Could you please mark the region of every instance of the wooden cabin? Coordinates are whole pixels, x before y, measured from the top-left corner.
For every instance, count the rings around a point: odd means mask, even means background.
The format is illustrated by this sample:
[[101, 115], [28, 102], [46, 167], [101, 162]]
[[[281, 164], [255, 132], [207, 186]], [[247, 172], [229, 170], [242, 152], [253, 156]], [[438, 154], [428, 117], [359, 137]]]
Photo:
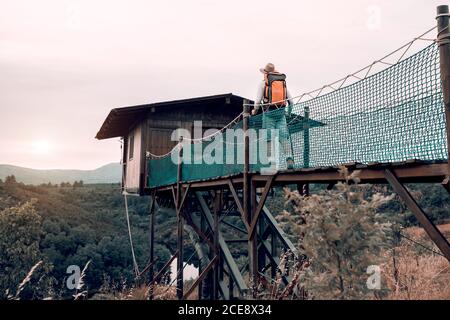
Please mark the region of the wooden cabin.
[[244, 98], [230, 93], [225, 94], [139, 105], [112, 109], [95, 137], [100, 140], [118, 137], [123, 138], [123, 153], [122, 157], [123, 171], [122, 187], [124, 191], [138, 195], [146, 195], [145, 185], [146, 151], [159, 155], [167, 153], [178, 143], [170, 139], [173, 131], [179, 128], [188, 129], [193, 136], [194, 121], [202, 120], [203, 130], [214, 128], [220, 129], [226, 125], [242, 112]]

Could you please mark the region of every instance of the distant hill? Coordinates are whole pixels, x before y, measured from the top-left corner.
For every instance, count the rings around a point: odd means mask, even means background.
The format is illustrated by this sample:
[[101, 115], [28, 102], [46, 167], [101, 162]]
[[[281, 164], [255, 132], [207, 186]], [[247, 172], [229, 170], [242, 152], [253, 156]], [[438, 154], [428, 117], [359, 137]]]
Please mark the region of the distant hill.
[[75, 181], [83, 180], [84, 183], [92, 184], [93, 183], [117, 183], [121, 181], [121, 165], [118, 163], [111, 163], [94, 170], [66, 170], [62, 169], [44, 170], [33, 169], [10, 165], [0, 164], [0, 180], [10, 175], [14, 175], [17, 181], [27, 184], [32, 184], [36, 185], [49, 182], [53, 184], [58, 184], [62, 182], [68, 182], [72, 183]]

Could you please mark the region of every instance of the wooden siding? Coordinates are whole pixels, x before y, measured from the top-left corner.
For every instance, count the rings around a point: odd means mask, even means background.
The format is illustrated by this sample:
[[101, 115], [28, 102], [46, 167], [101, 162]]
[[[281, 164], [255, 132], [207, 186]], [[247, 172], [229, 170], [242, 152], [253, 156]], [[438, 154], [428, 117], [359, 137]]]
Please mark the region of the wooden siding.
[[178, 112], [150, 113], [146, 121], [147, 129], [146, 145], [145, 143], [146, 150], [154, 154], [159, 155], [167, 153], [176, 145], [177, 141], [171, 141], [171, 133], [178, 128], [182, 128], [188, 130], [193, 138], [194, 121], [202, 120], [202, 125], [204, 129], [217, 128], [218, 130], [230, 122], [236, 115], [215, 114], [211, 112], [195, 112], [187, 113], [178, 111]]
[[171, 141], [171, 135], [173, 131], [172, 129], [162, 128], [149, 128], [147, 137], [146, 150], [151, 152], [153, 154], [159, 155], [168, 153], [176, 145], [176, 141]]
[[234, 119], [237, 115], [226, 108], [226, 104], [220, 107], [215, 107], [192, 109], [187, 112], [180, 110], [162, 110], [155, 112], [150, 109], [146, 116], [142, 120], [130, 133], [134, 133], [134, 152], [133, 159], [129, 160], [129, 156], [130, 146], [128, 146], [126, 169], [126, 190], [131, 193], [143, 193], [143, 189], [145, 185], [146, 169], [146, 152], [148, 151], [156, 155], [160, 155], [168, 153], [177, 143], [177, 141], [172, 141], [171, 136], [173, 131], [179, 128], [187, 129], [193, 137], [194, 121], [202, 121], [203, 130], [214, 128], [220, 129]]

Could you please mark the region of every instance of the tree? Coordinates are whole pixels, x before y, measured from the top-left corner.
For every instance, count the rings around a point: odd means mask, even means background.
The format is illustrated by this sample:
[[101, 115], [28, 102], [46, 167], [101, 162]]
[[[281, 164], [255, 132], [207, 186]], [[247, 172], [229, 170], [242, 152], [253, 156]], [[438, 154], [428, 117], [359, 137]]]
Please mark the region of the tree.
[[[6, 284], [0, 283], [0, 300], [5, 297], [4, 292], [7, 287], [14, 296], [18, 285], [38, 261], [50, 261], [52, 268], [48, 277], [44, 269], [50, 264], [43, 263], [36, 270], [32, 278], [20, 296], [22, 300], [31, 297], [49, 297], [35, 290], [45, 288], [43, 283], [37, 283], [37, 279], [55, 279], [52, 298], [71, 297], [75, 293], [65, 286], [68, 265], [78, 265], [81, 269], [88, 261], [92, 261], [85, 279], [86, 288], [91, 291], [97, 290], [103, 283], [105, 277], [119, 288], [124, 285], [129, 286], [134, 283], [133, 265], [124, 215], [123, 201], [119, 185], [97, 185], [86, 188], [68, 188], [65, 181], [63, 187], [55, 189], [44, 186], [26, 186], [19, 183], [13, 186], [0, 185], [0, 214], [3, 218], [3, 210], [26, 212], [27, 222], [14, 222], [17, 227], [8, 229], [5, 227], [11, 225], [11, 219], [0, 222], [0, 242], [4, 243], [0, 248], [0, 280], [11, 280]], [[149, 261], [148, 238], [148, 198], [137, 197], [129, 203], [135, 252], [140, 267], [144, 268]], [[176, 222], [172, 211], [161, 210], [156, 216], [156, 228], [164, 231], [155, 235], [155, 256], [159, 257], [155, 270], [161, 268], [170, 257], [177, 245], [174, 234]], [[25, 247], [20, 241], [22, 232], [28, 238], [34, 237], [34, 242], [28, 241], [31, 253], [16, 252], [6, 255], [6, 248]], [[19, 201], [26, 201], [31, 198], [37, 198], [38, 202], [29, 208], [23, 209]], [[10, 273], [6, 272], [2, 266], [7, 263]], [[22, 231], [17, 236], [19, 224]], [[14, 277], [13, 282], [9, 277]]]
[[60, 184], [61, 189], [62, 188], [71, 187], [71, 183], [69, 182], [63, 182], [61, 183]]
[[[381, 250], [389, 245], [390, 224], [381, 221], [377, 208], [392, 199], [394, 195], [386, 196], [376, 193], [368, 200], [364, 194], [367, 187], [359, 185], [350, 185], [346, 183], [339, 183], [336, 187], [337, 191], [326, 191], [306, 197], [301, 196], [296, 192], [287, 191], [287, 199], [294, 204], [295, 211], [292, 213], [284, 212], [282, 220], [291, 222], [296, 233], [300, 235], [298, 250], [306, 259], [298, 270], [299, 276], [298, 281], [306, 290], [310, 298], [319, 299], [360, 299], [367, 298], [375, 292], [367, 289], [367, 267], [380, 264]], [[346, 178], [358, 182], [357, 173]], [[343, 168], [342, 175], [347, 174]]]
[[17, 181], [15, 176], [14, 175], [10, 175], [5, 178], [5, 184], [8, 185], [13, 185], [17, 184]]
[[[5, 299], [10, 294], [15, 295], [19, 285], [26, 277], [29, 272], [39, 261], [46, 260], [39, 248], [40, 237], [42, 232], [41, 223], [41, 218], [37, 213], [34, 207], [35, 200], [32, 200], [22, 205], [8, 208], [0, 212], [0, 264], [3, 268], [0, 268], [0, 299]], [[21, 295], [29, 298], [42, 297], [44, 296], [51, 283], [52, 279], [41, 277], [50, 271], [52, 266], [48, 263], [43, 263], [40, 267], [34, 274], [38, 280], [38, 283], [34, 283], [32, 287], [28, 286], [22, 291]]]
[[84, 184], [83, 180], [79, 180], [81, 181], [75, 181], [73, 184], [73, 188], [79, 188], [84, 186]]

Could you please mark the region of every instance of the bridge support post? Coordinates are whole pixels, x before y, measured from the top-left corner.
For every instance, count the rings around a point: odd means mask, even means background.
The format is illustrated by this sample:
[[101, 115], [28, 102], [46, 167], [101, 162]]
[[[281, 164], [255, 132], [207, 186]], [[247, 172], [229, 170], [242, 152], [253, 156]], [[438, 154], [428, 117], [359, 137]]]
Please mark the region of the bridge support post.
[[[257, 202], [257, 189], [255, 183], [251, 181], [250, 186], [250, 203], [251, 203], [248, 215], [248, 235], [249, 257], [249, 273], [251, 278], [252, 286], [252, 294], [253, 298], [256, 298], [259, 275], [258, 264], [258, 241], [257, 237], [253, 236], [251, 232], [251, 225], [254, 215], [254, 208], [256, 208]], [[254, 228], [256, 229], [256, 224]]]
[[304, 139], [303, 160], [303, 168], [309, 168], [310, 166], [310, 138], [309, 131], [310, 127], [309, 120], [309, 115], [310, 111], [308, 106], [305, 106], [304, 111], [304, 118], [303, 131]]
[[[248, 292], [248, 288], [242, 275], [233, 257], [225, 239], [220, 233], [215, 233], [218, 237], [220, 259], [224, 262], [219, 264], [219, 269], [221, 265], [226, 265], [228, 272], [227, 271], [228, 276], [232, 278], [233, 287], [235, 284], [240, 293], [244, 293]], [[202, 214], [204, 215], [206, 227], [213, 232], [214, 226], [214, 215], [210, 208], [207, 199], [204, 197], [209, 197], [212, 195], [208, 192], [206, 194], [198, 191], [195, 194]], [[228, 300], [231, 294], [230, 292], [231, 290], [225, 286], [225, 282], [219, 280], [219, 290], [221, 291], [223, 299]], [[220, 222], [224, 222], [223, 217], [222, 217]], [[212, 296], [212, 293], [210, 296], [208, 293], [208, 297]], [[211, 259], [215, 258], [211, 256]], [[210, 247], [213, 248], [213, 245]], [[217, 261], [218, 259], [214, 260]]]
[[[309, 123], [310, 113], [309, 106], [305, 106], [304, 111], [304, 119], [303, 130], [304, 140], [303, 161], [303, 168], [309, 168], [310, 166], [310, 121]], [[301, 190], [300, 189], [298, 190], [300, 194], [305, 196], [309, 196], [309, 185], [310, 184], [307, 183], [303, 184]]]
[[181, 215], [178, 212], [178, 214], [177, 221], [178, 219], [177, 228], [177, 250], [178, 254], [177, 261], [177, 298], [181, 300], [183, 296], [183, 289], [184, 291], [183, 285], [184, 281], [183, 274], [183, 223]]
[[[450, 41], [449, 18], [449, 9], [448, 5], [442, 5], [437, 7], [437, 26], [438, 34], [437, 38], [439, 47], [440, 61], [440, 66], [442, 89], [445, 108], [446, 125], [447, 133], [447, 145], [450, 146]], [[448, 174], [450, 177], [450, 149], [448, 146], [448, 159], [449, 163]]]
[[213, 238], [214, 236], [213, 245], [213, 259], [214, 263], [213, 268], [213, 286], [212, 299], [217, 300], [219, 296], [219, 278], [220, 258], [219, 235], [219, 222], [220, 214], [222, 206], [222, 193], [220, 190], [216, 190], [214, 198], [214, 215]]
[[[244, 151], [243, 185], [243, 209], [245, 217], [247, 221], [247, 225], [250, 225], [252, 220], [252, 206], [253, 202], [251, 199], [256, 198], [256, 189], [251, 183], [249, 174], [250, 172], [250, 145], [248, 128], [249, 130], [249, 101], [244, 99], [243, 112]], [[250, 276], [250, 280], [252, 283], [252, 289], [253, 297], [256, 297], [256, 286], [258, 270], [257, 265], [257, 239], [249, 234], [248, 243], [249, 272]]]
[[[154, 267], [153, 265], [155, 261], [154, 260], [154, 234], [155, 216], [156, 196], [156, 192], [153, 192], [151, 196], [150, 211], [149, 220], [150, 238], [149, 236], [150, 247], [150, 251], [149, 255], [150, 255], [149, 263], [152, 264], [149, 269], [148, 273], [149, 273], [148, 279], [150, 283], [153, 282], [154, 276]], [[151, 285], [150, 287], [149, 298], [152, 299], [153, 297], [153, 289]]]
[[[199, 282], [198, 289], [198, 296], [199, 300], [202, 300], [204, 295], [203, 296], [203, 292], [204, 278], [203, 280]], [[200, 211], [199, 218], [199, 231], [203, 233], [205, 228], [203, 215]], [[203, 272], [203, 264], [202, 259], [199, 258], [198, 263], [198, 272], [200, 276]]]
[[[176, 210], [177, 216], [177, 250], [178, 254], [177, 261], [177, 297], [179, 300], [183, 299], [184, 292], [183, 283], [184, 285], [183, 268], [183, 220], [181, 212], [182, 212], [181, 186], [182, 174], [182, 165], [183, 151], [182, 142], [183, 138], [180, 136], [179, 145], [178, 163], [177, 178], [177, 183], [175, 203]], [[185, 191], [188, 192], [188, 190]]]

